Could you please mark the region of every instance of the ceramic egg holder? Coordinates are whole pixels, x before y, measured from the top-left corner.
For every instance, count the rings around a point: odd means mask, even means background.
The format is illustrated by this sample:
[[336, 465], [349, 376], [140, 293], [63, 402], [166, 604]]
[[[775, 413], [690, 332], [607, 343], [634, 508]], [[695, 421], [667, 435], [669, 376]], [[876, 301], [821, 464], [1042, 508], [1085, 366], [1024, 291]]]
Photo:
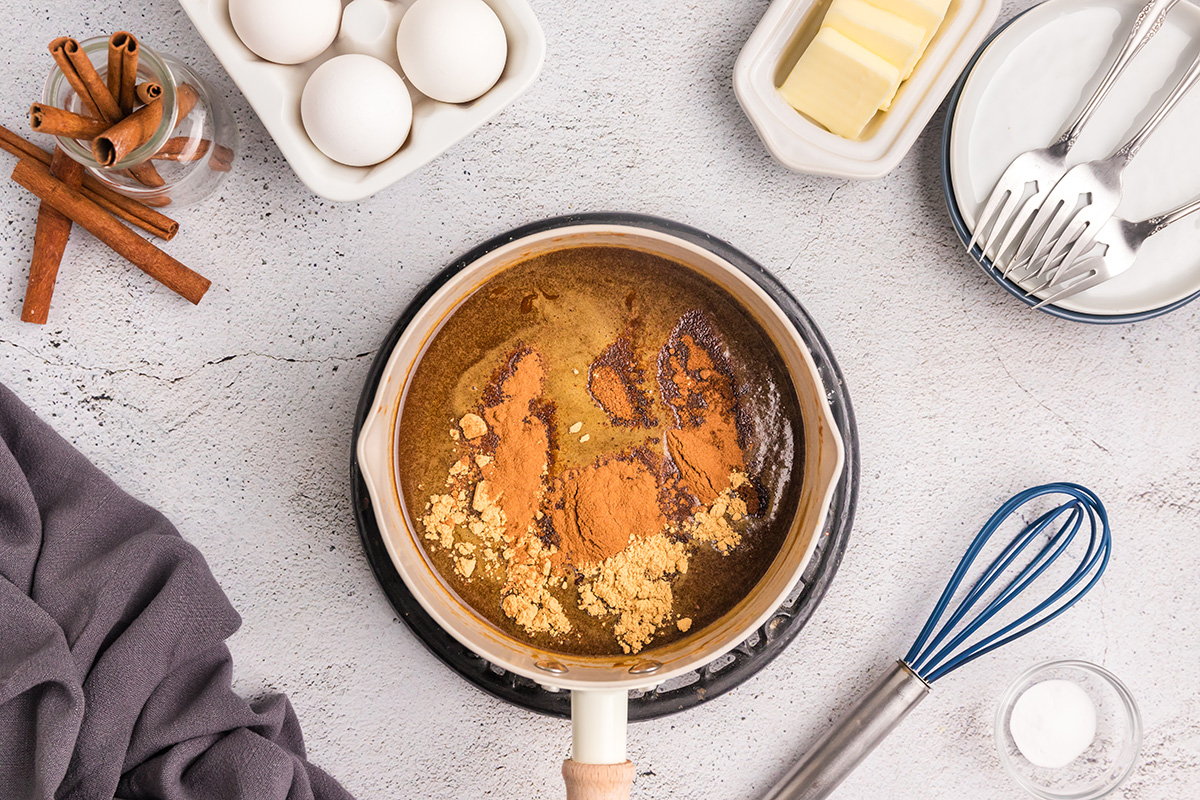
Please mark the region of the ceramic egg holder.
[[422, 95], [407, 81], [413, 104], [412, 131], [403, 146], [391, 158], [370, 167], [348, 167], [325, 156], [311, 141], [300, 119], [300, 97], [309, 78], [320, 65], [336, 56], [358, 52], [381, 59], [403, 76], [395, 46], [398, 24], [409, 3], [404, 0], [352, 0], [344, 5], [340, 33], [332, 45], [314, 59], [297, 65], [276, 64], [259, 58], [242, 43], [233, 28], [228, 11], [228, 0], [179, 0], [194, 25], [249, 102], [299, 178], [315, 193], [333, 201], [354, 201], [369, 197], [422, 167], [486, 123], [523, 93], [538, 76], [545, 56], [545, 38], [527, 0], [486, 0], [506, 30], [508, 59], [500, 79], [485, 95], [469, 103], [445, 104]]

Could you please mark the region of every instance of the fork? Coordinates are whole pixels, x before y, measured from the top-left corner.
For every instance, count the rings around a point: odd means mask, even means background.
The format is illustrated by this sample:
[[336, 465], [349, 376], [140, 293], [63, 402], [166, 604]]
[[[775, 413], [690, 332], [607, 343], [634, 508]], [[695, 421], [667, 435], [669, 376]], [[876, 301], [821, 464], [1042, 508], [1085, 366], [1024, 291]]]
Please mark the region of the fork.
[[[1075, 119], [1057, 141], [1048, 147], [1025, 152], [1012, 161], [996, 183], [977, 221], [967, 249], [971, 253], [975, 245], [980, 244], [980, 258], [984, 260], [993, 243], [1001, 241], [992, 259], [997, 260], [1014, 242], [1019, 233], [1066, 171], [1066, 158], [1099, 105], [1130, 62], [1160, 29], [1166, 16], [1179, 0], [1149, 0], [1136, 18], [1126, 41], [1096, 90]], [[1034, 185], [1034, 195], [1024, 198], [1030, 183]]]
[[[1101, 226], [1115, 214], [1122, 198], [1124, 172], [1153, 133], [1200, 78], [1200, 54], [1194, 61], [1166, 99], [1132, 138], [1110, 156], [1075, 166], [1066, 173], [1042, 204], [1004, 273], [1024, 267], [1028, 277], [1038, 277], [1053, 269], [1053, 265], [1074, 245], [1081, 245], [1076, 252], [1083, 253], [1094, 242]], [[1074, 240], [1065, 235], [1068, 229], [1079, 232]]]
[[1142, 245], [1153, 236], [1200, 210], [1200, 198], [1166, 213], [1140, 221], [1130, 221], [1113, 216], [1099, 229], [1095, 238], [1097, 245], [1086, 252], [1093, 253], [1102, 245], [1108, 248], [1100, 255], [1089, 255], [1077, 263], [1077, 258], [1085, 252], [1076, 245], [1044, 281], [1027, 292], [1027, 296], [1033, 296], [1057, 287], [1058, 291], [1039, 302], [1034, 309], [1059, 302], [1111, 279], [1124, 272], [1133, 264]]

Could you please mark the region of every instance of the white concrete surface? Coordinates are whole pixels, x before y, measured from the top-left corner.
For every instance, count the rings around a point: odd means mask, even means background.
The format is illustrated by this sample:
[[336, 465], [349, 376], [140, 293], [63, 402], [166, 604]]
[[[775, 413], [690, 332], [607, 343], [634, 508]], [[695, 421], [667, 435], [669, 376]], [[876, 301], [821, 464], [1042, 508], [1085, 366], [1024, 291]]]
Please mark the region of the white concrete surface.
[[898, 170], [878, 183], [856, 183], [791, 174], [771, 162], [731, 95], [731, 66], [766, 2], [537, 1], [550, 46], [544, 74], [532, 91], [493, 123], [409, 180], [362, 204], [330, 205], [304, 190], [176, 4], [10, 0], [10, 44], [0, 56], [4, 124], [18, 128], [50, 65], [44, 45], [56, 35], [89, 36], [126, 28], [197, 67], [228, 97], [244, 134], [245, 152], [220, 196], [179, 214], [183, 230], [168, 250], [215, 281], [198, 309], [173, 296], [83, 234], [72, 238], [48, 328], [18, 322], [34, 228], [35, 202], [10, 182], [0, 182], [0, 378], [129, 491], [162, 509], [205, 554], [246, 622], [232, 641], [239, 691], [287, 691], [297, 707], [312, 756], [361, 799], [560, 797], [559, 761], [569, 753], [569, 725], [510, 708], [481, 694], [428, 655], [393, 614], [361, 554], [347, 496], [351, 418], [373, 350], [419, 287], [446, 262], [486, 238], [527, 221], [575, 210], [628, 210], [673, 217], [727, 239], [775, 271], [822, 325], [846, 373], [859, 414], [864, 470], [858, 523], [838, 580], [808, 630], [775, 664], [736, 691], [699, 709], [631, 729], [637, 798], [757, 798], [880, 668], [905, 651], [973, 529], [1011, 492], [1046, 480], [1073, 479], [1095, 487], [1112, 511], [1115, 560], [1101, 586], [1069, 618], [951, 676], [836, 795], [844, 800], [891, 797], [1016, 799], [1022, 795], [998, 765], [990, 731], [996, 700], [1008, 681], [1033, 661], [1074, 656], [1103, 664], [1127, 681], [1145, 713], [1146, 743], [1137, 772], [1119, 795], [1130, 800], [1191, 797], [1200, 786], [1198, 529], [1200, 525], [1200, 304], [1142, 325], [1091, 327], [1062, 322], [1019, 306], [968, 262], [946, 218], [938, 168], [939, 115]]

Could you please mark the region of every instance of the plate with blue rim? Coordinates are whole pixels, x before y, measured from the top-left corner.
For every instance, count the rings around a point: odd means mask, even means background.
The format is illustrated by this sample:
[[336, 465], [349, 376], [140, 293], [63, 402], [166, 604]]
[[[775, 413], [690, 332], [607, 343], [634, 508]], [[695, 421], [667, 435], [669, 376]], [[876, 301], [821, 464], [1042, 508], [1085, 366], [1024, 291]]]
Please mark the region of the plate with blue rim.
[[[943, 188], [950, 216], [963, 245], [969, 240], [979, 212], [1003, 170], [1019, 153], [1053, 143], [1086, 101], [1116, 55], [1142, 5], [1138, 0], [1049, 0], [1009, 20], [981, 46], [956, 85], [949, 99], [942, 145]], [[1200, 296], [1200, 214], [1170, 227], [1147, 242], [1130, 269], [1115, 279], [1041, 310], [1064, 319], [1095, 324], [1121, 324], [1149, 319], [1180, 308]], [[1177, 4], [1156, 36], [1132, 62], [1096, 112], [1070, 155], [1069, 165], [1107, 156], [1140, 128], [1200, 52], [1200, 7], [1185, 2]], [[1181, 101], [1127, 170], [1119, 216], [1134, 220], [1158, 215], [1200, 197], [1200, 148], [1195, 145], [1195, 131], [1200, 128], [1200, 89], [1195, 89]], [[976, 251], [970, 256], [1008, 292], [1031, 307], [1040, 301], [1006, 278]]]

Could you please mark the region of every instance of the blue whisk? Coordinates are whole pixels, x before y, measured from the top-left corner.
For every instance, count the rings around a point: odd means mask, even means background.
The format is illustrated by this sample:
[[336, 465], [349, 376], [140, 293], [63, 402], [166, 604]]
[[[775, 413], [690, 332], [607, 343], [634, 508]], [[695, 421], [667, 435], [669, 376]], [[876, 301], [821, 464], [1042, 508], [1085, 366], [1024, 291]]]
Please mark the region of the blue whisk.
[[[1099, 498], [1087, 488], [1071, 483], [1053, 483], [1022, 491], [997, 510], [975, 537], [906, 657], [896, 663], [766, 796], [765, 800], [822, 800], [928, 695], [932, 682], [979, 657], [1048, 623], [1076, 603], [1097, 583], [1108, 564], [1111, 550], [1111, 535], [1107, 513]], [[999, 528], [1025, 506], [1045, 496], [1066, 495], [1066, 500], [1025, 526], [978, 576], [953, 610], [949, 611], [979, 556]], [[1083, 553], [1076, 567], [1047, 597], [1014, 620], [985, 635], [981, 633], [1016, 598], [1037, 582], [1072, 545]]]

